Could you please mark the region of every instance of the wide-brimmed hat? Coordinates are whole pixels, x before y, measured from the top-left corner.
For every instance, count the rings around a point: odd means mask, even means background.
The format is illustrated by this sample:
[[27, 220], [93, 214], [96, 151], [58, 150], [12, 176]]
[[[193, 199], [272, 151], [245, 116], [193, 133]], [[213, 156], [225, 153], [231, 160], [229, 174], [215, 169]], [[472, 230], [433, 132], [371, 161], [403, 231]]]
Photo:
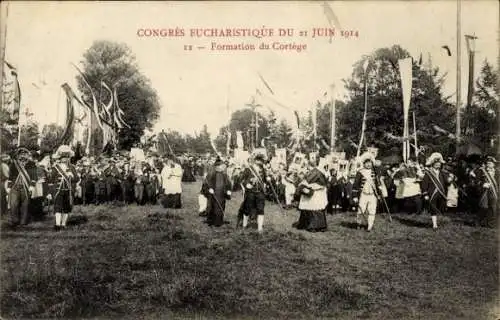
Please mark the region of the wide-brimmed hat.
[[21, 147], [15, 151], [15, 157], [18, 159], [30, 159], [32, 157], [32, 153], [27, 149]]
[[440, 153], [436, 152], [434, 154], [433, 152], [427, 160], [426, 163], [427, 166], [433, 165], [436, 161], [437, 162], [445, 163], [443, 156]]
[[373, 165], [375, 163], [375, 159], [373, 154], [369, 152], [364, 152], [359, 158], [359, 163], [363, 164], [368, 161], [372, 162]]
[[485, 163], [490, 162], [495, 163], [496, 165], [497, 161], [495, 158], [496, 157], [491, 156], [487, 156], [485, 160]]
[[68, 145], [61, 145], [57, 150], [54, 158], [58, 159], [61, 158], [70, 158], [74, 156], [74, 152], [70, 146]]
[[214, 163], [214, 166], [218, 166], [224, 164], [224, 162], [220, 159], [222, 158], [218, 157], [217, 158]]

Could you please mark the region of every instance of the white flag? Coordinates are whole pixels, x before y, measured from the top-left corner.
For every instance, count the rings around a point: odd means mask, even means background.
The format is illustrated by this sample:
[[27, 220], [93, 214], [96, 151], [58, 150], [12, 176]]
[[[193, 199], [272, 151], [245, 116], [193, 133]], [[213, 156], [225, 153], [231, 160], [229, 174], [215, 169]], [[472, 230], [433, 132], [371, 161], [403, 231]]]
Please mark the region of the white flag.
[[243, 149], [244, 145], [244, 143], [242, 133], [241, 131], [238, 131], [236, 132], [237, 148], [242, 149]]
[[410, 103], [411, 98], [412, 82], [412, 58], [410, 57], [408, 58], [398, 60], [401, 79], [402, 92], [403, 98], [404, 129], [403, 134], [404, 139], [403, 146], [403, 158], [406, 163], [410, 152], [409, 143], [409, 132], [408, 123]]

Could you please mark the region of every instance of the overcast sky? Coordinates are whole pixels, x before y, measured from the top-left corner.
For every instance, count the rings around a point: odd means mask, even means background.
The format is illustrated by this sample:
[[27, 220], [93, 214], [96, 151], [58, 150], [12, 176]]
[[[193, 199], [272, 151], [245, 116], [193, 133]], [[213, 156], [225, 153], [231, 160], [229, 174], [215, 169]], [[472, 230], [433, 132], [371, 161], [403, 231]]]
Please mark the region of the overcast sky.
[[[6, 54], [6, 60], [17, 67], [22, 91], [22, 105], [29, 107], [41, 124], [64, 121], [64, 104], [59, 86], [66, 81], [76, 90], [75, 80], [76, 72], [70, 63], [78, 64], [93, 41], [103, 39], [126, 43], [136, 56], [140, 69], [151, 81], [161, 100], [162, 108], [155, 130], [170, 129], [191, 133], [206, 124], [213, 133], [228, 121], [227, 100], [232, 111], [243, 107], [257, 91], [268, 92], [258, 77], [260, 72], [275, 92], [275, 99], [304, 113], [319, 99], [332, 83], [342, 88], [341, 79], [351, 76], [353, 63], [376, 49], [398, 44], [409, 51], [416, 60], [422, 52], [425, 61], [429, 52], [432, 56], [432, 63], [448, 74], [445, 94], [455, 93], [456, 75], [456, 1], [372, 1], [329, 2], [343, 29], [359, 31], [359, 37], [347, 39], [335, 36], [330, 44], [329, 38], [294, 37], [261, 39], [249, 38], [223, 38], [194, 40], [188, 36], [173, 38], [148, 38], [136, 36], [139, 28], [213, 28], [241, 27], [254, 28], [293, 28], [297, 31], [329, 26], [321, 2], [226, 2], [152, 3], [112, 2], [15, 2], [9, 3]], [[497, 67], [499, 9], [497, 1], [462, 1], [462, 34], [474, 34], [479, 38], [476, 43], [476, 77], [485, 58]], [[244, 43], [255, 44], [278, 41], [288, 43], [306, 44], [308, 49], [299, 53], [292, 51], [209, 51], [212, 40], [219, 43]], [[462, 55], [462, 98], [466, 97], [468, 71], [466, 46], [463, 40]], [[261, 98], [260, 103], [270, 107], [286, 119], [293, 120], [291, 112], [277, 106], [269, 100]], [[205, 50], [184, 51], [184, 45], [206, 45]], [[449, 45], [453, 57], [448, 57], [441, 45]], [[343, 90], [338, 90], [339, 99], [344, 94]]]

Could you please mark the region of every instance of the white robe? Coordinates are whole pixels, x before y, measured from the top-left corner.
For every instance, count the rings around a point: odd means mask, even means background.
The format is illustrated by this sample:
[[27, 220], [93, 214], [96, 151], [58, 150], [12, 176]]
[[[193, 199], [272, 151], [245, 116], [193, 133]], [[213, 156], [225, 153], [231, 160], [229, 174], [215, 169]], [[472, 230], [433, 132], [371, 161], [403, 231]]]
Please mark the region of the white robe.
[[176, 163], [173, 168], [167, 165], [163, 169], [161, 173], [162, 182], [162, 186], [165, 194], [177, 194], [182, 193], [182, 176], [183, 172], [181, 166]]
[[420, 185], [417, 179], [418, 178], [404, 178], [400, 180], [399, 180], [396, 191], [396, 199], [402, 199], [419, 195], [421, 194], [421, 190]]
[[306, 182], [302, 183], [315, 190], [312, 196], [302, 195], [300, 199], [299, 206], [299, 210], [307, 210], [311, 211], [324, 210], [328, 204], [327, 193], [327, 188], [319, 185], [315, 183], [309, 184]]
[[447, 197], [447, 207], [454, 208], [452, 207], [457, 207], [458, 203], [458, 189], [455, 184], [451, 184], [448, 188]]

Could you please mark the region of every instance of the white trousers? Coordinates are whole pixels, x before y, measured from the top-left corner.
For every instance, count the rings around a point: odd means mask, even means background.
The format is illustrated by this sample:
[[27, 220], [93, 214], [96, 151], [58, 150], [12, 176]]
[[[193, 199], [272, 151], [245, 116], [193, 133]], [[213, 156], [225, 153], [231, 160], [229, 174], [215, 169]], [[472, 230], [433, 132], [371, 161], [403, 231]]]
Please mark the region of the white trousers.
[[374, 195], [370, 195], [362, 194], [360, 197], [359, 202], [359, 206], [357, 216], [357, 223], [361, 225], [361, 216], [368, 214], [367, 219], [368, 225], [367, 229], [370, 230], [373, 228], [377, 206], [378, 200], [377, 202], [377, 197]]
[[199, 194], [198, 198], [199, 210], [200, 213], [206, 211], [207, 207], [207, 199], [204, 195], [200, 194]]
[[291, 205], [296, 189], [294, 185], [290, 183], [284, 183], [285, 187], [285, 201], [286, 205]]
[[376, 196], [374, 195], [375, 194], [371, 195], [362, 194], [359, 199], [359, 205], [358, 212], [361, 213], [371, 215], [375, 215], [376, 213], [377, 205], [378, 201]]

